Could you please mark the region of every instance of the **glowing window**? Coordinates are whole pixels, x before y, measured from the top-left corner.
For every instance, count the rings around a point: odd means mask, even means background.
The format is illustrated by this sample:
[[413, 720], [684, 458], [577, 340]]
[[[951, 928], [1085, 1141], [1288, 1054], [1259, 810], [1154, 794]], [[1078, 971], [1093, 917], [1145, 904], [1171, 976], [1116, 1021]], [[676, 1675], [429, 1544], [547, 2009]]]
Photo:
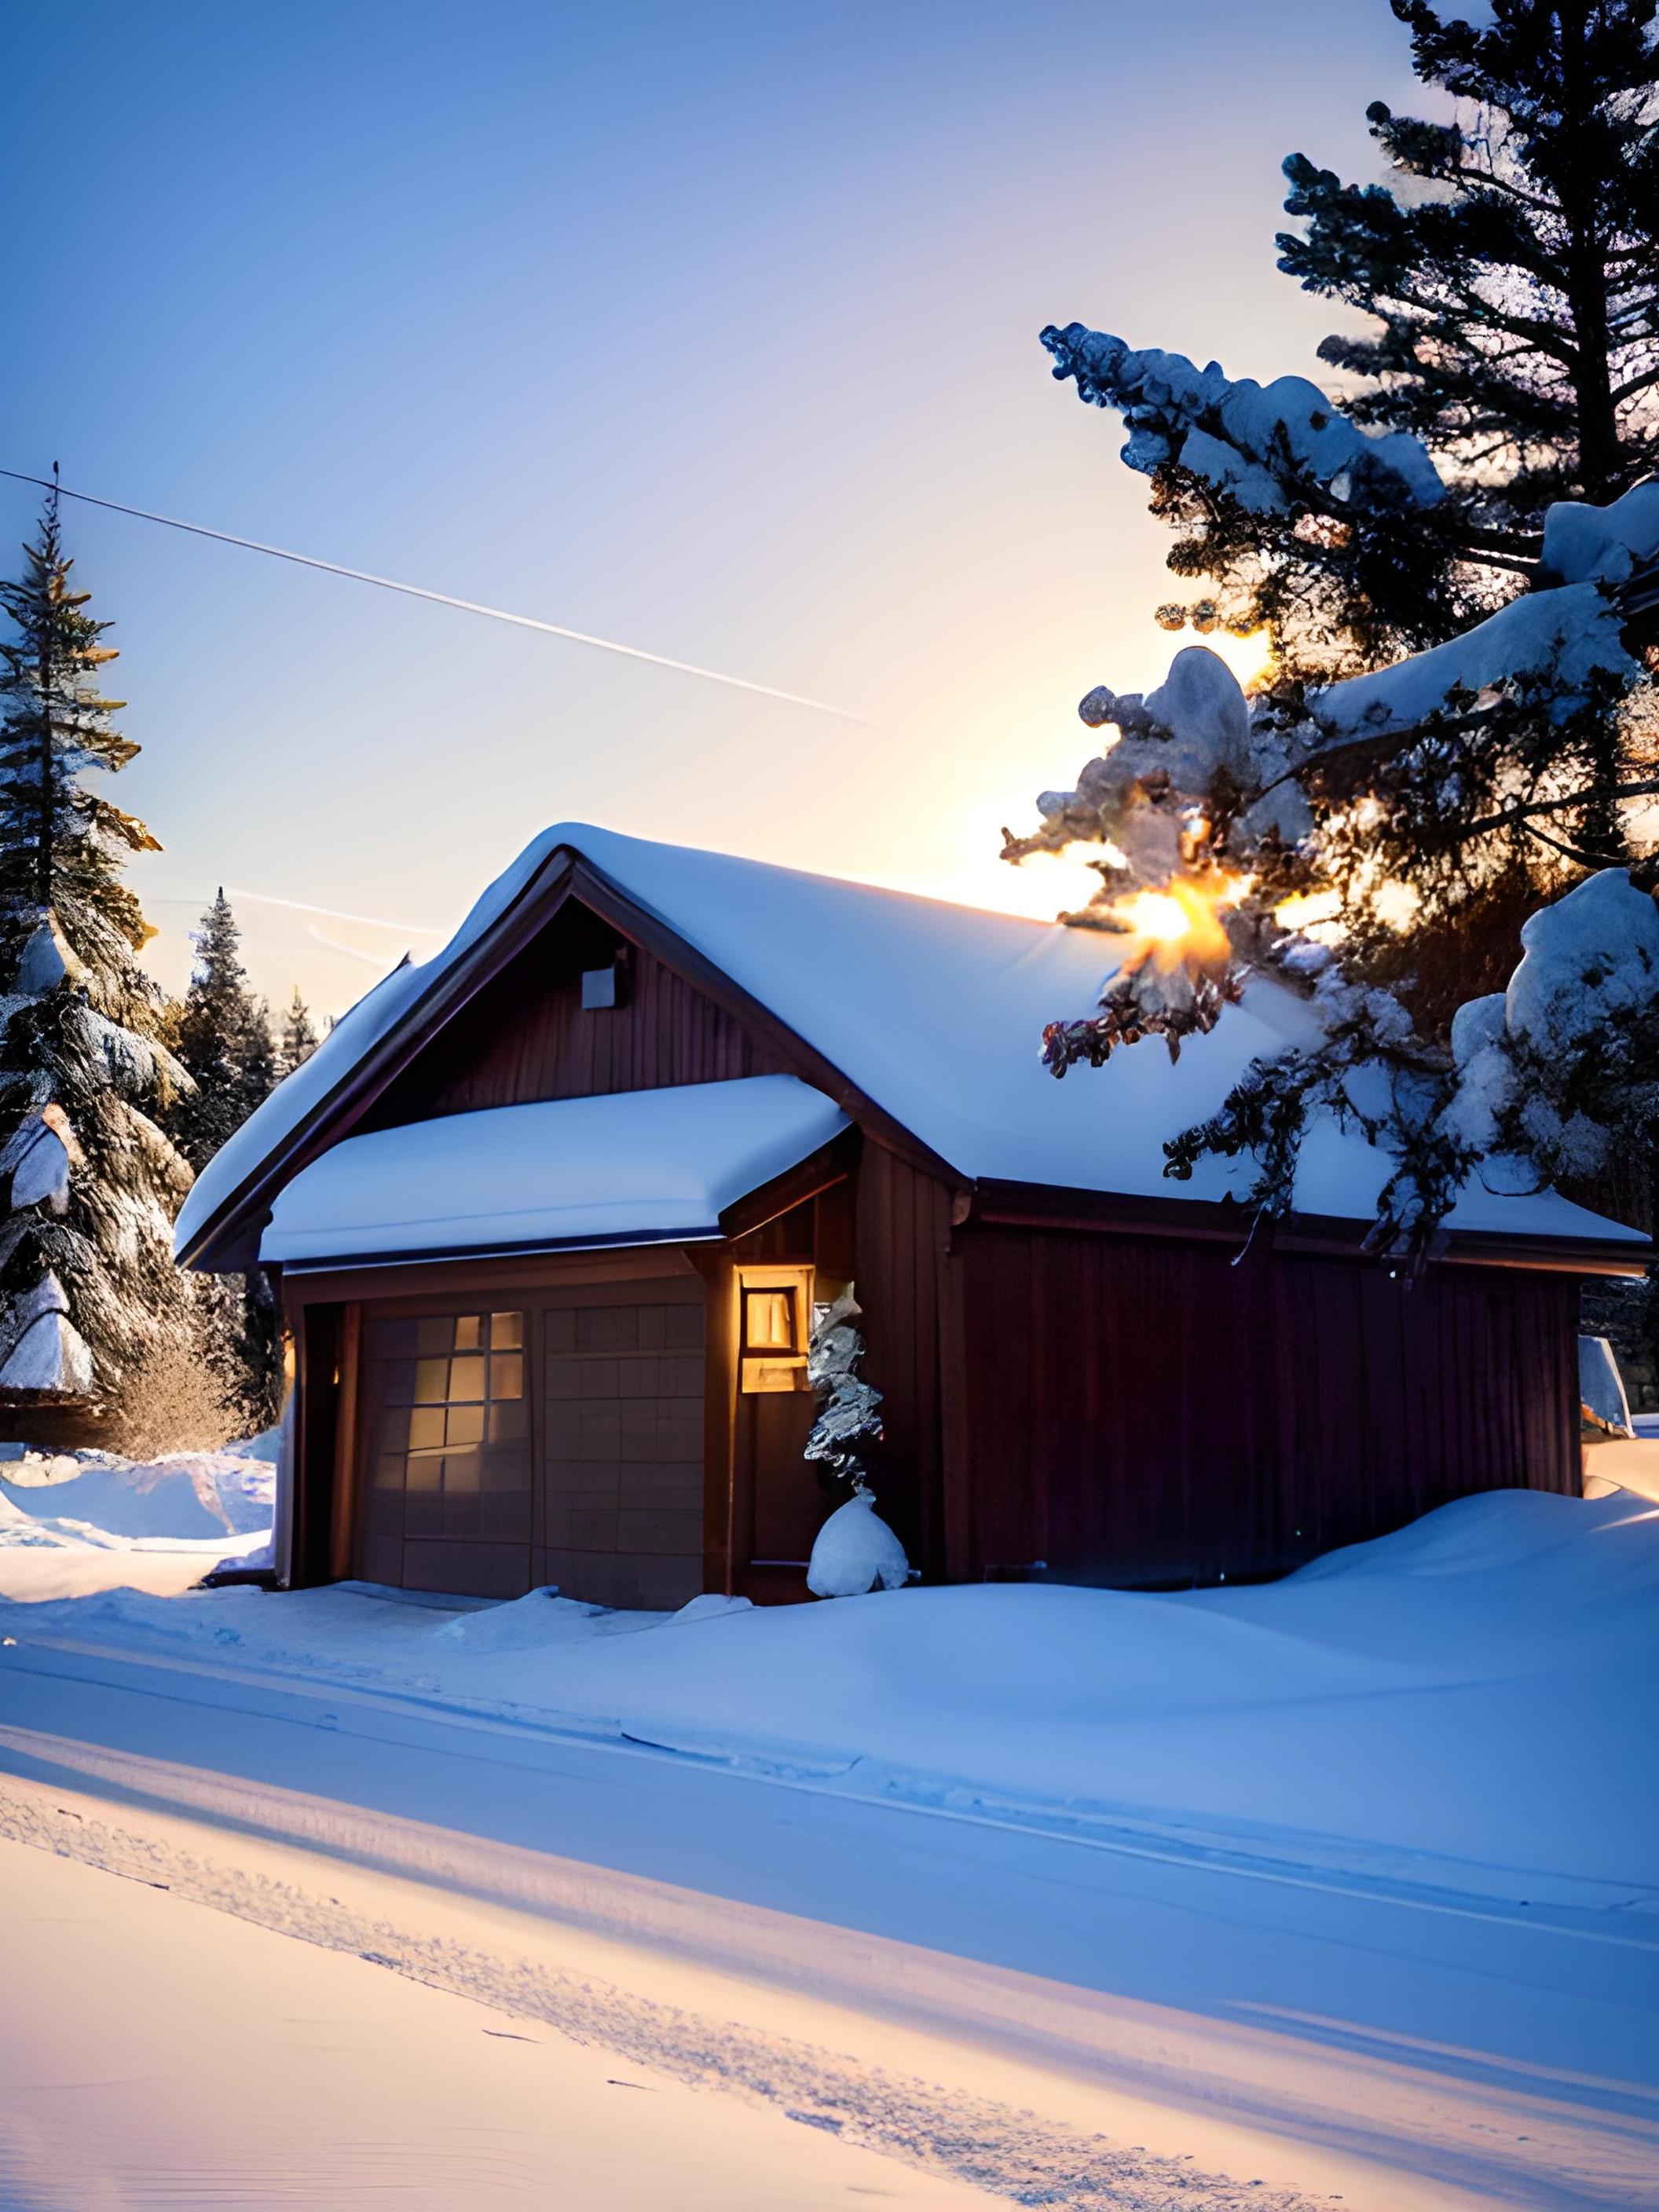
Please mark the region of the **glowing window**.
[[745, 1393], [797, 1392], [807, 1389], [806, 1359], [810, 1307], [810, 1269], [770, 1267], [742, 1270], [739, 1276], [740, 1384]]

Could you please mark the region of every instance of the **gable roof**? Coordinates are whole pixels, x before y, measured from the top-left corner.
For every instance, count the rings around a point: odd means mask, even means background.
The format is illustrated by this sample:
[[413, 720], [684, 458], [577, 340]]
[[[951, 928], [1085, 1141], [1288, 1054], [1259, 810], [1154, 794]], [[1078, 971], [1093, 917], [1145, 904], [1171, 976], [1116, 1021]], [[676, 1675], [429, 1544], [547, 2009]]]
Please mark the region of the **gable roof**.
[[[1284, 986], [1256, 978], [1211, 1035], [1188, 1041], [1177, 1064], [1156, 1043], [1116, 1054], [1107, 1069], [1054, 1080], [1037, 1060], [1044, 1023], [1092, 1013], [1115, 947], [1102, 936], [694, 848], [653, 843], [584, 824], [550, 828], [484, 893], [448, 945], [427, 962], [399, 968], [363, 998], [206, 1166], [180, 1211], [175, 1243], [181, 1260], [202, 1259], [250, 1206], [263, 1212], [281, 1181], [329, 1140], [330, 1119], [380, 1066], [388, 1075], [532, 935], [574, 879], [613, 895], [615, 919], [656, 925], [654, 948], [673, 965], [676, 948], [800, 1042], [804, 1075], [857, 1118], [908, 1134], [937, 1169], [969, 1184], [991, 1180], [1142, 1198], [1215, 1200], [1243, 1191], [1253, 1172], [1249, 1161], [1206, 1160], [1184, 1185], [1165, 1179], [1164, 1142], [1215, 1111], [1250, 1062], [1316, 1033], [1315, 1009]], [[1297, 1183], [1299, 1212], [1369, 1221], [1389, 1164], [1359, 1136], [1326, 1121], [1309, 1130]], [[1641, 1236], [1551, 1194], [1511, 1196], [1471, 1186], [1460, 1199], [1449, 1226], [1492, 1236], [1643, 1246]]]

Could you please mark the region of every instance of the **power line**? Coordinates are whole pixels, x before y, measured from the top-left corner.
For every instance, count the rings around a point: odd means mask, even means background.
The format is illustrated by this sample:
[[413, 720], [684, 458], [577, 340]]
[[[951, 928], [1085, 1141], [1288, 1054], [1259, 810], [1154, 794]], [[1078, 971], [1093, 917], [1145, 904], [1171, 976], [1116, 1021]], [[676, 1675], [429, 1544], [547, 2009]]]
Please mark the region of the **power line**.
[[872, 727], [867, 718], [830, 704], [548, 622], [382, 576], [58, 485], [54, 480], [0, 467], [0, 477], [28, 483], [87, 504], [380, 588], [506, 623], [862, 725]]

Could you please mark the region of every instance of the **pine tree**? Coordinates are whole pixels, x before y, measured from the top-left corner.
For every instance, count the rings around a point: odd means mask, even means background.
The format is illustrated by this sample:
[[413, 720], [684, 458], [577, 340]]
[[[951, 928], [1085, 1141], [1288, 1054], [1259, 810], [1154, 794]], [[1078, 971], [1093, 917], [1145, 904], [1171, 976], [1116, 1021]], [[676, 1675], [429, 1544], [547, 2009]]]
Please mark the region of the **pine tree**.
[[319, 1042], [309, 1010], [296, 984], [288, 1012], [284, 1018], [278, 1051], [278, 1077], [286, 1077], [309, 1058]]
[[[1178, 532], [1169, 565], [1208, 586], [1198, 599], [1159, 610], [1166, 627], [1267, 633], [1272, 660], [1253, 720], [1283, 738], [1281, 765], [1318, 835], [1317, 860], [1282, 823], [1278, 851], [1235, 835], [1231, 846], [1273, 889], [1338, 897], [1352, 963], [1403, 993], [1430, 1033], [1442, 1035], [1457, 1003], [1502, 979], [1523, 915], [1595, 867], [1651, 860], [1627, 801], [1650, 793], [1659, 752], [1659, 703], [1632, 659], [1602, 654], [1589, 684], [1564, 688], [1557, 664], [1511, 668], [1504, 684], [1438, 696], [1415, 725], [1340, 725], [1328, 687], [1449, 641], [1563, 575], [1612, 593], [1622, 577], [1581, 574], [1568, 531], [1544, 528], [1553, 502], [1616, 499], [1659, 462], [1659, 102], [1654, 98], [1656, 0], [1496, 0], [1485, 26], [1442, 17], [1422, 0], [1393, 0], [1421, 79], [1452, 101], [1451, 119], [1429, 122], [1370, 107], [1371, 131], [1402, 186], [1347, 185], [1299, 153], [1287, 161], [1288, 211], [1304, 228], [1279, 237], [1280, 265], [1306, 288], [1370, 319], [1370, 332], [1328, 338], [1320, 354], [1344, 380], [1332, 394], [1293, 377], [1261, 388], [1165, 354], [1139, 352], [1079, 325], [1043, 333], [1056, 368], [1091, 402], [1123, 411], [1131, 432], [1124, 459], [1152, 477], [1152, 506]], [[1218, 850], [1230, 847], [1227, 793], [1215, 793]]]
[[229, 902], [221, 887], [193, 936], [194, 958], [191, 978], [173, 1035], [176, 1054], [193, 1080], [194, 1091], [176, 1103], [171, 1119], [172, 1132], [186, 1158], [199, 1171], [275, 1086], [279, 1073], [267, 1006], [252, 994], [240, 955], [240, 935]]
[[100, 641], [109, 626], [86, 612], [89, 595], [72, 589], [54, 493], [49, 496], [20, 580], [0, 586], [0, 603], [16, 635], [0, 647], [0, 1138], [6, 1212], [0, 1218], [0, 1391], [15, 1404], [111, 1399], [140, 1367], [192, 1341], [197, 1302], [172, 1259], [171, 1221], [191, 1175], [158, 1122], [190, 1082], [163, 1042], [164, 1000], [135, 957], [152, 933], [119, 871], [132, 852], [161, 849], [143, 824], [86, 786], [91, 771], [119, 772], [139, 750], [112, 726], [118, 702], [100, 696], [98, 673], [117, 654]]
[[1367, 110], [1372, 131], [1395, 171], [1418, 182], [1408, 201], [1382, 187], [1345, 185], [1299, 154], [1287, 161], [1288, 212], [1306, 221], [1305, 234], [1280, 235], [1281, 266], [1310, 291], [1341, 301], [1381, 325], [1375, 335], [1328, 337], [1320, 357], [1362, 380], [1346, 409], [1353, 421], [1412, 432], [1455, 467], [1461, 486], [1459, 526], [1468, 553], [1535, 558], [1542, 511], [1561, 498], [1605, 503], [1642, 478], [1659, 453], [1659, 143], [1654, 122], [1653, 0], [1500, 0], [1489, 26], [1440, 18], [1423, 0], [1394, 0], [1394, 14], [1410, 28], [1416, 74], [1460, 103], [1449, 123], [1396, 117], [1381, 102]]
[[[1042, 333], [1057, 374], [1127, 422], [1126, 464], [1152, 477], [1153, 507], [1177, 529], [1170, 568], [1210, 583], [1205, 599], [1159, 610], [1167, 628], [1268, 632], [1270, 668], [1249, 702], [1218, 659], [1190, 647], [1146, 697], [1091, 691], [1082, 719], [1115, 735], [1070, 791], [1043, 793], [1037, 832], [1006, 840], [1006, 856], [1093, 846], [1101, 889], [1073, 922], [1132, 933], [1147, 893], [1188, 915], [1169, 957], [1132, 953], [1090, 1019], [1054, 1024], [1043, 1048], [1055, 1074], [1157, 1034], [1170, 1047], [1220, 1021], [1254, 966], [1309, 993], [1323, 1012], [1318, 1041], [1254, 1066], [1213, 1118], [1168, 1147], [1176, 1177], [1208, 1153], [1255, 1158], [1254, 1201], [1270, 1214], [1291, 1206], [1300, 1137], [1316, 1107], [1363, 1131], [1395, 1161], [1374, 1232], [1383, 1250], [1419, 1260], [1472, 1172], [1516, 1190], [1563, 1179], [1592, 1202], [1647, 1224], [1652, 1190], [1620, 1194], [1618, 1170], [1654, 1154], [1659, 1103], [1659, 925], [1652, 921], [1659, 844], [1638, 805], [1659, 794], [1659, 702], [1652, 611], [1658, 605], [1659, 324], [1659, 0], [1495, 0], [1481, 26], [1395, 0], [1422, 80], [1451, 99], [1451, 119], [1430, 123], [1371, 108], [1372, 132], [1406, 187], [1352, 186], [1292, 155], [1281, 265], [1305, 286], [1372, 319], [1370, 334], [1329, 338], [1321, 354], [1346, 380], [1334, 394], [1297, 377], [1261, 386], [1074, 325]], [[1304, 934], [1285, 901], [1314, 894], [1325, 936]], [[1549, 971], [1549, 1015], [1520, 1018]], [[1530, 969], [1500, 995], [1522, 942]]]

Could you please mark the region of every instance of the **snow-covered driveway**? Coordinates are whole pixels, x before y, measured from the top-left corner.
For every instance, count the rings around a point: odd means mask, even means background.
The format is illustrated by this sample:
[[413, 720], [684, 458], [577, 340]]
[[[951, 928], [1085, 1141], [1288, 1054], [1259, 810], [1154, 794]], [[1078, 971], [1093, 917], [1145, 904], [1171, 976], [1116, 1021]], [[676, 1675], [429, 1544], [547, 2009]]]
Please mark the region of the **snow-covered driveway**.
[[[763, 1778], [649, 1748], [452, 1714], [377, 1690], [238, 1675], [202, 1655], [73, 1648], [60, 1627], [0, 1650], [0, 1832], [169, 1890], [492, 2007], [515, 2032], [573, 2033], [603, 2051], [610, 2075], [636, 2066], [787, 2115], [821, 2132], [1019, 2201], [1088, 2208], [1297, 2206], [1340, 2197], [1348, 2208], [1648, 2206], [1659, 2157], [1659, 1945], [1643, 1916], [1386, 1894], [1315, 1871], [1210, 1865], [1177, 1850], [1078, 1840]], [[474, 2191], [454, 2201], [484, 2207], [520, 2200]], [[781, 2208], [799, 2202], [786, 2176], [769, 2199]]]
[[0, 1844], [0, 2204], [9, 2212], [115, 2212], [115, 2207], [244, 2212], [395, 2206], [401, 2212], [498, 2212], [550, 2205], [649, 2212], [827, 2212], [877, 2200], [918, 2212], [969, 2212], [987, 2200], [972, 2188], [906, 2168], [773, 2112], [708, 2095], [467, 1997], [424, 1986], [349, 1954], [300, 1943], [150, 1887], [9, 1843]]

